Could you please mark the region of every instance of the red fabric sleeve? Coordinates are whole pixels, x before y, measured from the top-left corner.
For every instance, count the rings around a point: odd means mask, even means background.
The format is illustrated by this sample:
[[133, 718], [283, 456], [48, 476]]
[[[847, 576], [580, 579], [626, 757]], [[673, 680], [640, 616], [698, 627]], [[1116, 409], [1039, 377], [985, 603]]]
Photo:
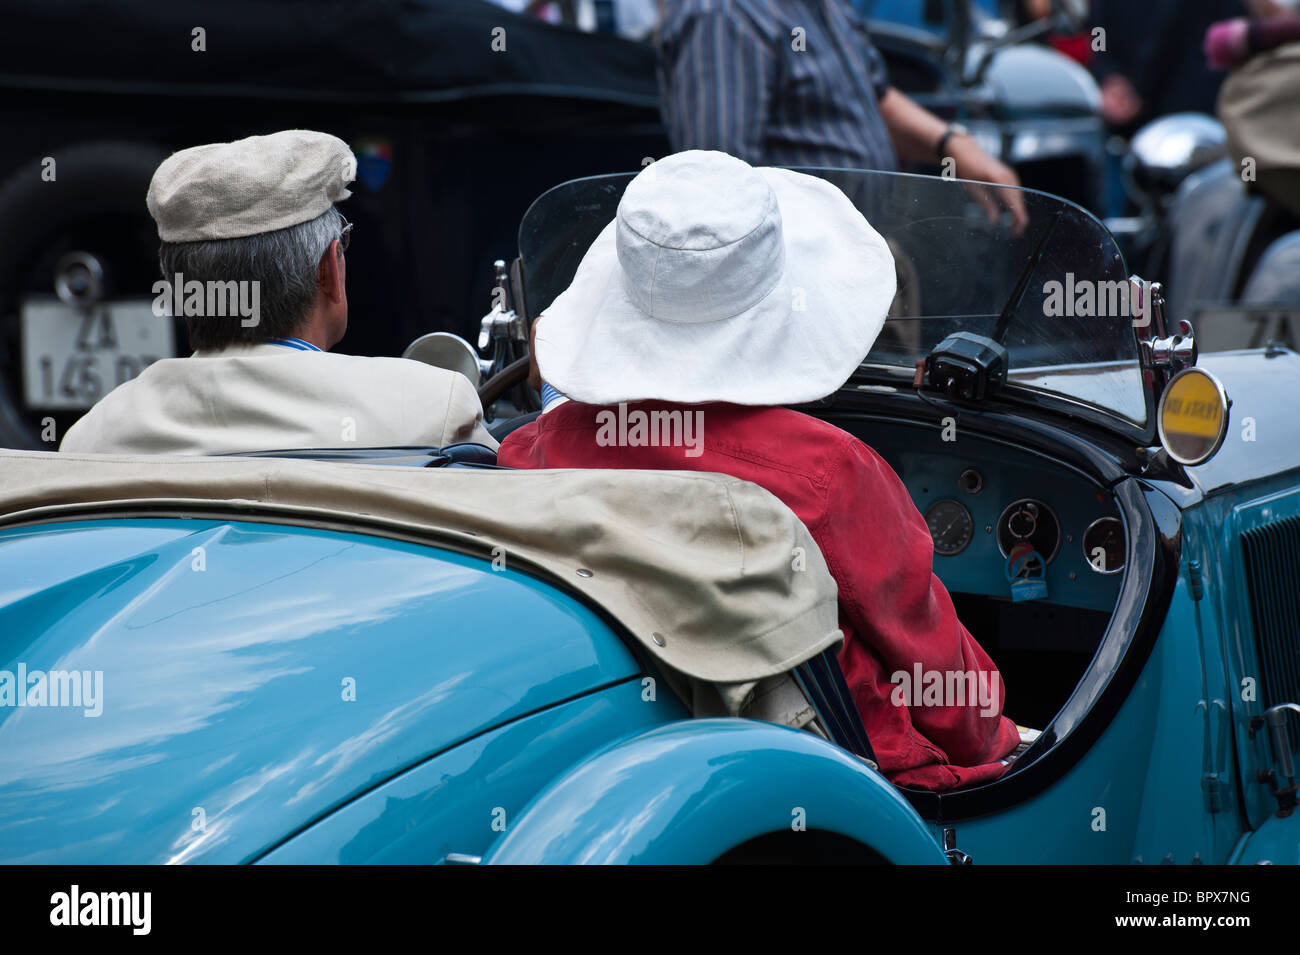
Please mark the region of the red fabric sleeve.
[[959, 621], [949, 594], [933, 572], [933, 547], [928, 528], [899, 477], [872, 449], [853, 438], [846, 441], [841, 465], [829, 482], [827, 506], [814, 532], [840, 589], [841, 608], [851, 629], [876, 655], [882, 668], [865, 659], [866, 651], [846, 647], [843, 661], [848, 682], [858, 697], [860, 685], [877, 699], [859, 701], [860, 706], [879, 706], [882, 692], [893, 706], [891, 678], [899, 670], [914, 678], [917, 661], [924, 672], [937, 671], [947, 681], [949, 673], [970, 674], [996, 703], [993, 714], [982, 714], [980, 700], [967, 698], [964, 705], [909, 705], [911, 724], [948, 756], [945, 762], [969, 768], [996, 761], [1009, 754], [1020, 741], [1014, 724], [1000, 714], [1006, 693], [996, 666]]
[[534, 450], [539, 431], [539, 419], [535, 419], [514, 430], [501, 441], [497, 454], [497, 464], [503, 467], [524, 469], [545, 467], [544, 462], [539, 459], [535, 459]]

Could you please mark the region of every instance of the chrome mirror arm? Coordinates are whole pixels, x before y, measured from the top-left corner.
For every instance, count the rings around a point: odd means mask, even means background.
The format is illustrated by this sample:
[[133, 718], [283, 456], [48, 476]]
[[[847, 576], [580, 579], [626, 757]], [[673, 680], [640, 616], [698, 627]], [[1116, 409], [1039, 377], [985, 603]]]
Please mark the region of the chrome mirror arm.
[[522, 316], [518, 314], [513, 301], [510, 278], [504, 260], [495, 260], [494, 265], [493, 300], [491, 310], [482, 318], [477, 344], [479, 351], [485, 353], [491, 348], [491, 357], [480, 363], [486, 367], [485, 376], [491, 377], [513, 362], [526, 347], [528, 336]]
[[1137, 336], [1142, 369], [1155, 373], [1157, 398], [1168, 380], [1181, 371], [1196, 364], [1199, 354], [1199, 349], [1191, 323], [1184, 319], [1178, 321], [1176, 330], [1170, 334], [1165, 313], [1165, 297], [1160, 283], [1149, 282], [1134, 274], [1130, 279], [1130, 302], [1136, 302], [1134, 325]]
[[1168, 369], [1172, 374], [1196, 364], [1199, 353], [1192, 326], [1186, 319], [1178, 322], [1179, 331], [1174, 335], [1145, 342], [1149, 367]]
[[523, 342], [527, 338], [522, 319], [517, 313], [512, 300], [510, 281], [504, 260], [495, 260], [494, 267], [493, 301], [491, 309], [481, 320], [478, 348], [484, 352], [494, 340], [501, 339], [510, 339]]

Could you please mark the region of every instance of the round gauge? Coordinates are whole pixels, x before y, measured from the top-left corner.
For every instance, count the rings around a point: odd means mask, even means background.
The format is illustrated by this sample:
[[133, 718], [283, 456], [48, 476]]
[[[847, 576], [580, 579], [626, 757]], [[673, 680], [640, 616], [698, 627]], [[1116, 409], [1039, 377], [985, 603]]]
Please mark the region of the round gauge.
[[1046, 563], [1050, 563], [1055, 557], [1060, 545], [1060, 528], [1056, 515], [1045, 503], [1032, 499], [1021, 499], [1007, 506], [1000, 516], [996, 529], [996, 537], [999, 549], [1004, 557], [1008, 557], [1013, 546], [1026, 541], [1041, 555]]
[[957, 501], [950, 499], [935, 501], [926, 511], [925, 518], [932, 537], [935, 553], [944, 556], [950, 556], [960, 553], [971, 541], [974, 529], [972, 517], [966, 507]]
[[1116, 517], [1103, 517], [1093, 522], [1087, 529], [1082, 538], [1082, 545], [1084, 556], [1093, 571], [1100, 574], [1111, 575], [1119, 572], [1125, 566], [1126, 550], [1126, 543], [1123, 525]]

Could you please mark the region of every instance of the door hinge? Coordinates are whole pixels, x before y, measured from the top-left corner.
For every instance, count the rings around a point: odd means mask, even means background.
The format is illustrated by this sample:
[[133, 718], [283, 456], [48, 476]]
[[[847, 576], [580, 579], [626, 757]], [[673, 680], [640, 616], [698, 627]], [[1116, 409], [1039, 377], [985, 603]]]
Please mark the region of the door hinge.
[[1224, 780], [1216, 773], [1209, 773], [1202, 777], [1201, 784], [1204, 808], [1208, 813], [1215, 813], [1224, 810], [1226, 789]]
[[973, 863], [973, 858], [968, 854], [956, 848], [956, 833], [954, 827], [945, 827], [942, 832], [943, 852], [952, 865], [969, 865]]

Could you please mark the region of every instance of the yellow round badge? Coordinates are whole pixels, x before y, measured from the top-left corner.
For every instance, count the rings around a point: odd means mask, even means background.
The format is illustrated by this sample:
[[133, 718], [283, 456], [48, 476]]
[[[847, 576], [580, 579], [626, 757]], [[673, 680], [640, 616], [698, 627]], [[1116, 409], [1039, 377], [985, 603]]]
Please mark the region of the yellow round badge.
[[1208, 460], [1220, 447], [1227, 430], [1229, 402], [1221, 382], [1208, 372], [1194, 367], [1183, 370], [1171, 380], [1161, 399], [1158, 415], [1158, 429], [1162, 445], [1172, 458], [1183, 464], [1196, 465]]

